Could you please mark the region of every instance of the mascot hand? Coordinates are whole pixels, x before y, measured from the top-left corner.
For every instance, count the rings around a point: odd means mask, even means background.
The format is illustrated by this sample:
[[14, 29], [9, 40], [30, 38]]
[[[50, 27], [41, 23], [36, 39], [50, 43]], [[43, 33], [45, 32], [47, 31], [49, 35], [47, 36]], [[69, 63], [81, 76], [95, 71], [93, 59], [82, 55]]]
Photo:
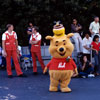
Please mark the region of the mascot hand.
[[47, 67], [45, 67], [43, 71], [43, 73], [44, 75], [47, 71]]
[[74, 77], [78, 76], [78, 72], [76, 67], [72, 76], [73, 77]]

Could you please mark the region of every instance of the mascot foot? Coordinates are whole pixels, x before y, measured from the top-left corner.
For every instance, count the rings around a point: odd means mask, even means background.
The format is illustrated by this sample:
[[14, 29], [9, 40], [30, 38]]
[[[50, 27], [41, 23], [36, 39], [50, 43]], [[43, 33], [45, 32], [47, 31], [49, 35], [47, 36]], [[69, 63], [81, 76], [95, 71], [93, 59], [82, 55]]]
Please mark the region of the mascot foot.
[[51, 92], [57, 92], [58, 90], [58, 88], [56, 87], [50, 87], [49, 90]]
[[61, 92], [71, 92], [71, 89], [67, 87], [65, 88], [61, 88]]

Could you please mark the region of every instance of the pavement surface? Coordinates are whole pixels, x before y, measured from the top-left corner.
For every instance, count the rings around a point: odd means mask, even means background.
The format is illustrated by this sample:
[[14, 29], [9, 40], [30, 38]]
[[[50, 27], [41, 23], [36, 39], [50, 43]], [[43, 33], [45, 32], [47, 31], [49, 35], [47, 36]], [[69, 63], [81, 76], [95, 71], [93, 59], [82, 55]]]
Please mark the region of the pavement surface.
[[13, 72], [14, 78], [10, 79], [7, 76], [6, 71], [4, 71], [0, 70], [0, 100], [99, 100], [100, 98], [100, 76], [93, 78], [85, 78], [87, 79], [80, 78], [76, 78], [72, 79], [70, 84], [69, 86], [72, 90], [72, 92], [70, 93], [61, 93], [60, 91], [56, 92], [50, 92], [48, 91], [49, 87], [49, 75], [42, 75], [42, 73], [41, 69], [37, 69], [39, 70], [39, 74], [36, 76], [35, 77], [32, 73], [32, 69], [28, 69], [27, 71], [24, 71], [25, 75], [26, 73], [28, 77], [27, 78], [23, 78], [17, 77], [15, 72], [13, 69]]

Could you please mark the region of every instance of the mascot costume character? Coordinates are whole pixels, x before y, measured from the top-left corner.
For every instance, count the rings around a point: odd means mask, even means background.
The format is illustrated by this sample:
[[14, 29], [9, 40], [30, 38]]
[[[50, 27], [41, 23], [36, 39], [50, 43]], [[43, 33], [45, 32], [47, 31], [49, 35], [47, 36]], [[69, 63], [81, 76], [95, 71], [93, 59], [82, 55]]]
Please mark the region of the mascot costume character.
[[55, 26], [54, 24], [53, 30], [54, 36], [46, 36], [46, 39], [49, 40], [50, 40], [50, 42], [49, 51], [52, 56], [52, 59], [51, 60], [47, 65], [44, 70], [44, 75], [47, 71], [48, 68], [49, 70], [50, 80], [50, 84], [49, 91], [54, 92], [58, 91], [58, 86], [60, 83], [60, 88], [61, 92], [71, 92], [71, 90], [68, 86], [70, 82], [72, 75], [76, 76], [78, 74], [76, 65], [71, 57], [72, 53], [74, 49], [74, 47], [70, 40], [70, 37], [74, 36], [73, 35], [73, 33], [71, 33], [67, 35], [65, 35], [65, 29], [63, 25], [58, 22], [57, 22]]

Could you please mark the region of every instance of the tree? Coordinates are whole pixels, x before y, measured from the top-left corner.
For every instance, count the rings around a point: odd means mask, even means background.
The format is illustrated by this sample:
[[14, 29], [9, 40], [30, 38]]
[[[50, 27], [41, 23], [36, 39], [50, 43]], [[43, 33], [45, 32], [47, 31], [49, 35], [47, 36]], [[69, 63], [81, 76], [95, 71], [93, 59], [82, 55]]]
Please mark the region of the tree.
[[100, 1], [98, 0], [1, 0], [0, 3], [0, 29], [1, 33], [0, 36], [1, 36], [3, 32], [4, 32], [6, 28], [5, 28], [7, 23], [11, 23], [14, 24], [15, 28], [16, 31], [18, 35], [19, 43], [24, 46], [24, 45], [28, 45], [27, 33], [26, 32], [27, 26], [29, 21], [33, 22], [34, 25], [39, 26], [40, 32], [42, 34], [43, 40], [47, 42], [45, 39], [45, 36], [49, 34], [49, 35], [53, 35], [52, 31], [53, 23], [56, 20], [61, 20], [61, 21], [64, 25], [66, 28], [66, 33], [69, 33], [70, 31], [70, 27], [73, 18], [77, 18], [80, 23], [81, 25], [82, 23], [83, 29], [84, 31], [89, 29], [88, 28], [90, 23], [93, 19], [94, 16], [99, 16], [100, 18], [100, 14], [98, 13], [100, 9]]

